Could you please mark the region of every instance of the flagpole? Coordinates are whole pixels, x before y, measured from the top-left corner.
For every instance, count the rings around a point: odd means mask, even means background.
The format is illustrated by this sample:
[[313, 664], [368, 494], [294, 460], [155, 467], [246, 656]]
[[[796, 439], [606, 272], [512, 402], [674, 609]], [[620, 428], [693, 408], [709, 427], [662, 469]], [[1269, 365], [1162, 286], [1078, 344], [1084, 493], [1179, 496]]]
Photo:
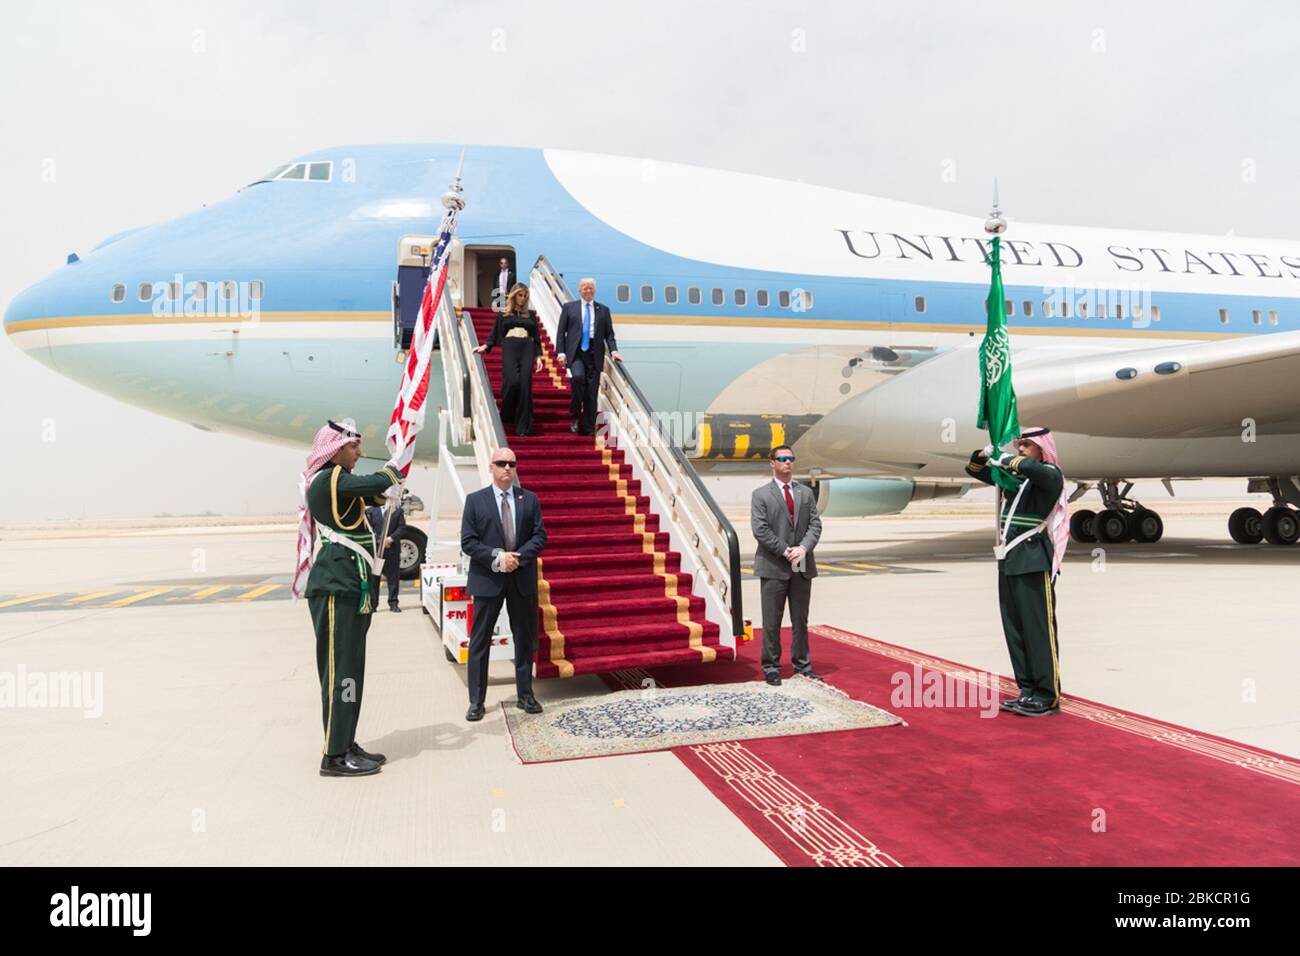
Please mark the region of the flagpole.
[[[1000, 237], [1007, 229], [1007, 223], [999, 208], [998, 183], [995, 175], [993, 185], [992, 207], [984, 225], [985, 232], [992, 236], [989, 260], [994, 280], [991, 284], [990, 297], [996, 291], [1000, 300], [1002, 299], [1000, 275]], [[1000, 485], [994, 482], [993, 525], [995, 546], [1002, 545], [1001, 506], [1003, 491]], [[1002, 313], [1002, 319], [1005, 324], [1005, 305], [1003, 301], [988, 304], [990, 312], [995, 305]], [[994, 454], [1000, 453], [1000, 446], [994, 443]], [[1008, 338], [1008, 366], [1009, 364], [1009, 336]], [[990, 438], [993, 438], [990, 427]]]
[[[450, 216], [454, 216], [465, 208], [462, 183], [465, 153], [462, 147], [455, 175], [448, 188], [441, 198], [441, 202]], [[387, 502], [384, 508], [384, 520], [382, 532], [377, 542], [375, 562], [378, 566], [386, 549], [384, 546], [391, 526], [394, 510], [400, 507], [409, 472], [409, 465], [408, 471], [402, 475], [398, 485], [398, 494]], [[438, 242], [435, 240], [429, 282], [433, 282], [436, 272], [442, 268], [443, 263], [450, 254], [451, 239], [449, 234], [448, 242], [441, 258], [436, 257]], [[451, 234], [454, 234], [455, 219], [453, 217]], [[413, 434], [409, 442], [414, 443]], [[431, 315], [431, 325], [435, 318]], [[399, 401], [401, 395], [399, 385]], [[437, 516], [433, 518], [436, 524]]]

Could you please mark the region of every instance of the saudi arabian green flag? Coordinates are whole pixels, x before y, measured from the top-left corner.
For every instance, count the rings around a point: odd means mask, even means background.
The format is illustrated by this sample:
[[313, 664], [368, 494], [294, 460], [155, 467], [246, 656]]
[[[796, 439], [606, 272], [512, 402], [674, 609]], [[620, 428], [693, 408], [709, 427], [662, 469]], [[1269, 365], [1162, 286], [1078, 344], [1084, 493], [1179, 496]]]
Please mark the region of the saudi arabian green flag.
[[[1013, 389], [1009, 339], [1006, 322], [1006, 310], [1000, 266], [1000, 236], [993, 235], [991, 251], [985, 259], [992, 269], [990, 290], [987, 302], [987, 327], [979, 351], [981, 379], [981, 392], [977, 426], [988, 430], [991, 443], [997, 450], [1020, 435], [1016, 397]], [[1017, 480], [1000, 468], [992, 468], [992, 477], [998, 486], [1007, 490], [1016, 490]]]

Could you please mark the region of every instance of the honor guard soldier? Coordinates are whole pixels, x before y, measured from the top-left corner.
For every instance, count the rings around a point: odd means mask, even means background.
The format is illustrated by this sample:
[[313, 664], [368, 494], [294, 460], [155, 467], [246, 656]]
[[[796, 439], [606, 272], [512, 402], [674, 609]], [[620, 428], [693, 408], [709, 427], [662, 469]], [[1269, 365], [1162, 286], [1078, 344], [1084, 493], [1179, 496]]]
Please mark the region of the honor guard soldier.
[[[330, 422], [318, 431], [300, 482], [298, 557], [292, 589], [296, 597], [305, 592], [316, 635], [316, 652], [325, 740], [320, 768], [321, 776], [358, 776], [378, 773], [385, 756], [364, 751], [355, 740], [364, 680], [366, 638], [379, 585], [375, 567], [375, 532], [367, 518], [367, 504], [382, 504], [388, 496], [400, 493], [400, 476], [392, 461], [375, 474], [359, 476], [351, 472], [361, 455], [361, 437], [352, 421]], [[313, 562], [316, 531], [325, 540]]]
[[1054, 439], [1047, 428], [1026, 429], [1014, 443], [1017, 454], [1004, 454], [990, 446], [973, 453], [966, 469], [973, 478], [994, 485], [991, 468], [1002, 468], [1018, 482], [1014, 493], [1000, 488], [999, 542], [997, 547], [999, 594], [1002, 624], [1020, 696], [1000, 702], [1003, 709], [1025, 716], [1041, 716], [1059, 713], [1060, 682], [1055, 601], [1055, 584], [1068, 538], [1068, 503]]

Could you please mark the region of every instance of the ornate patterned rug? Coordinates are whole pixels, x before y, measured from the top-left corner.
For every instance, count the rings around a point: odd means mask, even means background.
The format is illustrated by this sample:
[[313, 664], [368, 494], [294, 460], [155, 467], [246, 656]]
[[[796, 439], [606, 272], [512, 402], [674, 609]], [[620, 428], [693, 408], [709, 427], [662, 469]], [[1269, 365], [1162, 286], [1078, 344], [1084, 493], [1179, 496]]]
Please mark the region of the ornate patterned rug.
[[651, 751], [716, 742], [883, 727], [903, 723], [897, 716], [855, 699], [829, 685], [801, 677], [792, 677], [775, 688], [763, 682], [721, 684], [676, 688], [653, 687], [618, 692], [597, 698], [587, 697], [546, 703], [545, 713], [530, 716], [504, 701], [502, 707], [514, 751], [524, 764]]

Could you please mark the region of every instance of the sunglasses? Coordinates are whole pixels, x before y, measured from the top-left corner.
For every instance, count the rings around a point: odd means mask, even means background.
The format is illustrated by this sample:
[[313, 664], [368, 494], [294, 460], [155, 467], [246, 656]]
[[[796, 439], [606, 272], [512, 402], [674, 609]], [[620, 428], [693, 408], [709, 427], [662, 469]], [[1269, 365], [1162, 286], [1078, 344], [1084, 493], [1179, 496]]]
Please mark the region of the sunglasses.
[[783, 463], [792, 463], [796, 460], [794, 456], [786, 455], [776, 456], [774, 459], [775, 461]]
[[517, 467], [516, 461], [510, 460], [496, 460], [491, 463], [496, 467], [505, 468], [512, 468]]

